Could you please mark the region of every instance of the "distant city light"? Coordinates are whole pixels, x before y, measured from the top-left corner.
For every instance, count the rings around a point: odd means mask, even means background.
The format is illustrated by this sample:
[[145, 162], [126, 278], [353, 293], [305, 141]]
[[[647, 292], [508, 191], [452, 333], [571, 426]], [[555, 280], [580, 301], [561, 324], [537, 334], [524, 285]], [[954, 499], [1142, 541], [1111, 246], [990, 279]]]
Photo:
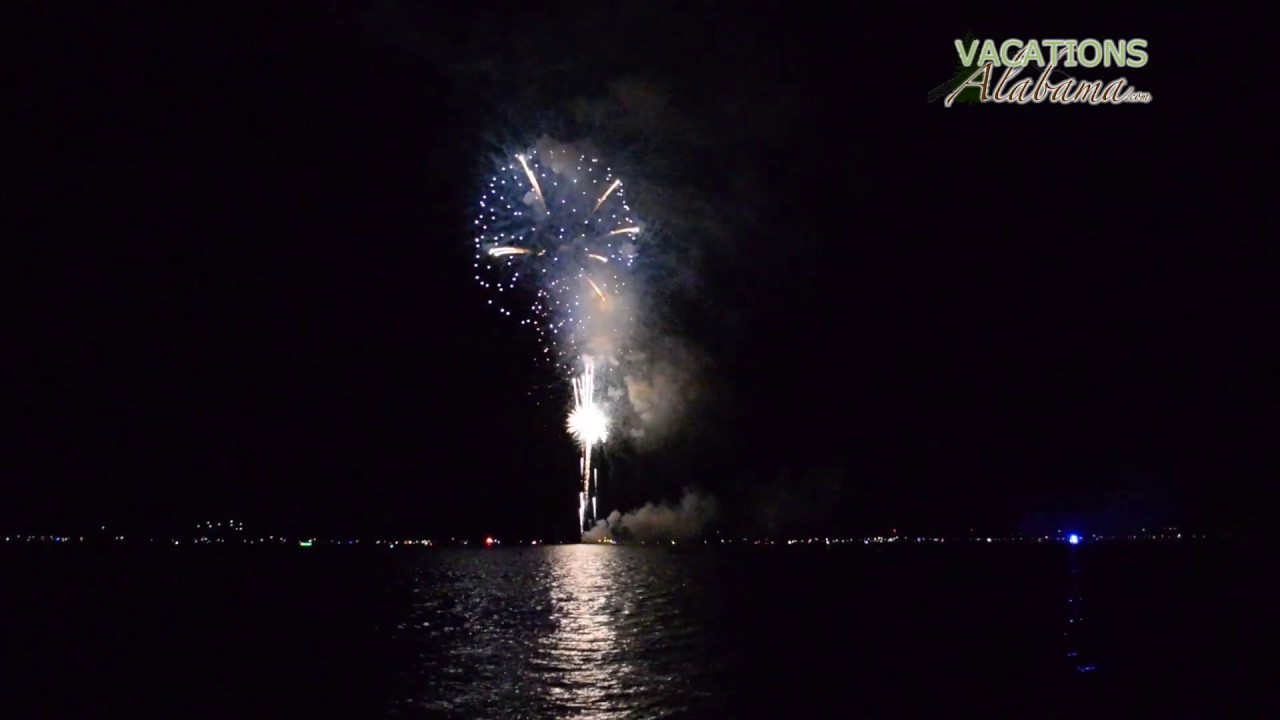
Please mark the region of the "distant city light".
[[[451, 544], [465, 546], [471, 543], [465, 539], [452, 537], [448, 540], [412, 539], [394, 540], [367, 538], [328, 539], [313, 537], [303, 540], [273, 535], [250, 539], [241, 534], [244, 526], [236, 520], [230, 528], [235, 534], [224, 536], [217, 529], [218, 523], [210, 521], [196, 524], [197, 532], [191, 536], [143, 539], [133, 541], [177, 545], [239, 544], [296, 543], [303, 547], [341, 545], [353, 546], [365, 543], [392, 548], [399, 546], [443, 547]], [[1036, 536], [1017, 534], [1004, 536], [954, 537], [949, 539], [987, 544], [1066, 542], [1074, 546], [1080, 545], [1086, 537], [1091, 545], [1130, 542], [1193, 540], [1211, 537], [1201, 534], [1180, 532], [1174, 526], [1155, 530], [1148, 529], [1146, 534], [1121, 534], [1113, 535], [1057, 532]], [[860, 542], [864, 545], [877, 544], [907, 544], [946, 543], [947, 537], [907, 536], [895, 534], [888, 536], [858, 537], [817, 537], [781, 539], [744, 537], [740, 539], [723, 537], [702, 540], [703, 544], [736, 544], [806, 546], [840, 545]], [[0, 543], [45, 543], [62, 545], [97, 542], [96, 538], [85, 535], [10, 535], [0, 536]], [[501, 541], [492, 535], [482, 537], [481, 541], [485, 547], [501, 546]], [[545, 545], [547, 540], [520, 539], [511, 542], [521, 545]], [[99, 538], [103, 541], [125, 542], [129, 537], [115, 534]], [[642, 542], [638, 544], [677, 544], [670, 538], [655, 542]], [[605, 544], [620, 544], [611, 538], [594, 541]]]

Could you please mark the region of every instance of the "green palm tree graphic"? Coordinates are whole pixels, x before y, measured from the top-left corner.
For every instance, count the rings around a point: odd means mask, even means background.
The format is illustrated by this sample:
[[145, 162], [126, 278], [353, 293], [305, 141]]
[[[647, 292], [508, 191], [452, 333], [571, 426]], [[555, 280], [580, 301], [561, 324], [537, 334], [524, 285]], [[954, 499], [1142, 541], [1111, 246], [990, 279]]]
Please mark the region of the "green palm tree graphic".
[[[978, 68], [976, 64], [977, 52], [974, 56], [974, 63], [969, 65], [957, 64], [956, 73], [952, 80], [951, 86], [953, 90], [969, 79]], [[962, 91], [953, 102], [968, 104], [980, 102], [980, 88], [970, 87]], [[967, 32], [962, 41], [966, 47], [970, 46], [976, 39], [972, 32]]]
[[[957, 65], [954, 77], [936, 88], [928, 94], [927, 101], [931, 103], [949, 94], [957, 87], [964, 83], [980, 67], [976, 62], [977, 55], [975, 51], [972, 64], [968, 65], [961, 64]], [[953, 102], [968, 104], [979, 103], [981, 99], [980, 88], [972, 87], [966, 89], [959, 94]], [[962, 41], [967, 46], [976, 41], [975, 37], [972, 32], [967, 32]]]

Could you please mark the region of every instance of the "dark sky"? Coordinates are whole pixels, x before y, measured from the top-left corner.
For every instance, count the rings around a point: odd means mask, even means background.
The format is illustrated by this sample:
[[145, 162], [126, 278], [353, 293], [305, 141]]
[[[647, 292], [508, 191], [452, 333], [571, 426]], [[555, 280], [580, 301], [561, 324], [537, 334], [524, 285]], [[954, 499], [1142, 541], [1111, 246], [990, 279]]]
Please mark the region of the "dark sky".
[[[471, 278], [467, 223], [492, 139], [531, 136], [556, 125], [570, 99], [607, 100], [617, 79], [642, 78], [661, 90], [683, 130], [652, 148], [610, 147], [640, 165], [645, 153], [722, 218], [719, 236], [678, 238], [698, 251], [698, 284], [672, 306], [670, 322], [704, 358], [703, 393], [680, 434], [658, 449], [615, 448], [607, 453], [605, 503], [628, 508], [696, 484], [721, 500], [727, 527], [858, 530], [1028, 527], [1063, 514], [1097, 525], [1161, 520], [1228, 528], [1253, 520], [1265, 481], [1276, 476], [1275, 246], [1255, 210], [1263, 197], [1251, 144], [1227, 103], [1240, 81], [1216, 76], [1203, 22], [1066, 9], [1042, 17], [978, 11], [844, 10], [826, 16], [602, 10], [527, 15], [384, 1], [357, 11], [325, 3], [265, 4], [254, 10], [71, 13], [29, 18], [7, 102], [19, 223], [5, 245], [5, 438], [0, 443], [0, 524], [20, 530], [98, 522], [186, 525], [212, 515], [243, 517], [264, 528], [374, 533], [552, 533], [573, 517], [575, 451], [561, 430], [564, 391], [511, 320], [492, 313]], [[980, 37], [1147, 37], [1151, 64], [1127, 76], [1156, 99], [1149, 107], [943, 107], [923, 100], [957, 65], [951, 41], [970, 29]]]

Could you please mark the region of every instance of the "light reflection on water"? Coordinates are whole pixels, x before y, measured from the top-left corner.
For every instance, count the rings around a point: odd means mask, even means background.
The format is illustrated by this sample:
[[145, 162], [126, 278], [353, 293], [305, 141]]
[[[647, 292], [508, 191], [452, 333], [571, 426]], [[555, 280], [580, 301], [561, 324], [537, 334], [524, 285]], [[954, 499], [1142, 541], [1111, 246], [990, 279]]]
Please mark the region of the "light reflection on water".
[[1091, 673], [1098, 669], [1089, 649], [1087, 640], [1089, 624], [1086, 623], [1084, 598], [1081, 589], [1081, 569], [1078, 548], [1072, 547], [1069, 551], [1069, 583], [1066, 618], [1067, 622], [1064, 634], [1068, 664], [1080, 673]]
[[665, 554], [643, 549], [588, 545], [570, 545], [531, 549], [440, 553], [424, 558], [414, 581], [411, 619], [398, 627], [399, 639], [415, 648], [413, 666], [403, 676], [397, 714], [449, 717], [665, 717], [691, 709], [707, 698], [708, 675], [716, 671], [704, 643], [697, 642], [695, 631], [708, 625], [696, 563], [671, 563]]
[[556, 624], [554, 632], [540, 639], [538, 656], [547, 658], [564, 679], [548, 687], [551, 700], [558, 707], [585, 710], [604, 705], [611, 694], [615, 693], [638, 671], [637, 664], [620, 651], [618, 625], [628, 612], [617, 593], [611, 593], [607, 572], [611, 548], [587, 545], [552, 548], [552, 616]]
[[[1067, 569], [1059, 548], [1020, 548], [997, 553], [931, 548], [912, 550], [711, 550], [673, 553], [663, 549], [587, 544], [530, 548], [456, 549], [397, 555], [397, 577], [409, 580], [382, 615], [392, 629], [387, 657], [370, 660], [395, 674], [391, 713], [401, 717], [460, 718], [611, 718], [832, 716], [830, 702], [856, 705], [864, 717], [888, 717], [905, 702], [948, 706], [961, 696], [1011, 711], [999, 716], [1046, 717], [1045, 701], [1060, 709], [1081, 698], [1079, 683], [1091, 687], [1115, 675], [1114, 650], [1097, 648], [1099, 615], [1082, 607], [1080, 550], [1072, 546]], [[1091, 566], [1092, 590], [1133, 587], [1131, 560], [1108, 571]], [[1108, 634], [1144, 618], [1131, 612], [1121, 621], [1109, 620]]]

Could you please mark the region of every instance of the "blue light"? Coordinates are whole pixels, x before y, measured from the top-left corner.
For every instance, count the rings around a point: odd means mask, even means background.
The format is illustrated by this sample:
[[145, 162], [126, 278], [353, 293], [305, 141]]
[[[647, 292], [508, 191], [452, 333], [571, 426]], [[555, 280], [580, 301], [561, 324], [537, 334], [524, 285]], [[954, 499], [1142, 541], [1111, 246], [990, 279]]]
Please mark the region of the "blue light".
[[1074, 533], [1068, 535], [1068, 542], [1072, 545], [1079, 545], [1080, 539], [1078, 535]]

